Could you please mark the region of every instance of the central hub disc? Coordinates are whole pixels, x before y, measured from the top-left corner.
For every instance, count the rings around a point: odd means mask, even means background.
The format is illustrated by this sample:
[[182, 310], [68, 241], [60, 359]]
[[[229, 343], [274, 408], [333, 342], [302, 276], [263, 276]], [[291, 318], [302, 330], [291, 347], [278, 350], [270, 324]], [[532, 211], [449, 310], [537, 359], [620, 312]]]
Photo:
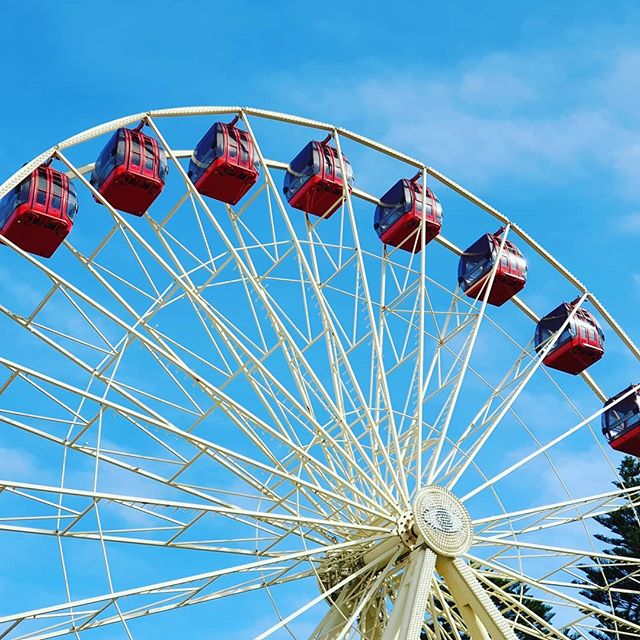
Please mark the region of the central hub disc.
[[436, 486], [428, 486], [418, 491], [413, 508], [413, 514], [416, 528], [427, 544], [436, 554], [453, 557], [463, 554], [470, 548], [472, 539], [472, 528], [471, 519], [466, 508], [449, 490]]

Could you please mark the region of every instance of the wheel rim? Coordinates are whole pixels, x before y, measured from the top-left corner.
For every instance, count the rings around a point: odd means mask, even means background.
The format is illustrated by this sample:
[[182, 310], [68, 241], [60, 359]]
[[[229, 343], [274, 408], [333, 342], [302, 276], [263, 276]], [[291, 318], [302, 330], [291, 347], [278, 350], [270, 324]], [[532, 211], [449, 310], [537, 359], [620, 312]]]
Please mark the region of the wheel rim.
[[[171, 123], [195, 115], [202, 124], [238, 108], [203, 108], [141, 113], [77, 135], [24, 166], [0, 188], [4, 194], [53, 153], [84, 191], [77, 227], [61, 258], [45, 264], [13, 247], [5, 250], [32, 290], [2, 307], [4, 319], [16, 341], [1, 361], [6, 373], [0, 404], [0, 420], [37, 461], [56, 451], [57, 481], [33, 481], [18, 469], [0, 485], [0, 528], [15, 541], [43, 537], [56, 553], [58, 604], [35, 612], [19, 606], [0, 619], [8, 638], [69, 636], [112, 622], [134, 637], [139, 618], [190, 604], [214, 602], [237, 592], [264, 592], [276, 615], [254, 637], [277, 634], [380, 638], [392, 632], [394, 603], [411, 561], [426, 575], [424, 633], [433, 638], [433, 620], [447, 620], [440, 628], [470, 629], [445, 574], [455, 570], [508, 607], [523, 609], [522, 601], [491, 584], [490, 573], [531, 586], [539, 599], [555, 602], [562, 626], [584, 634], [594, 623], [569, 577], [583, 559], [599, 557], [592, 539], [591, 516], [636, 501], [636, 490], [607, 491], [574, 497], [555, 456], [565, 442], [592, 442], [604, 464], [614, 469], [596, 435], [601, 408], [565, 380], [544, 370], [528, 342], [532, 328], [526, 292], [511, 310], [488, 310], [485, 301], [463, 299], [453, 286], [456, 245], [443, 237], [415, 256], [384, 249], [371, 234], [373, 195], [356, 189], [330, 221], [313, 220], [284, 206], [278, 174], [288, 157], [264, 160], [261, 141], [272, 142], [265, 125], [272, 123], [312, 137], [314, 127], [332, 133], [339, 151], [373, 153], [406, 163], [387, 182], [419, 168], [428, 184], [434, 179], [488, 214], [507, 226], [503, 239], [512, 236], [597, 311], [626, 350], [637, 358], [638, 350], [591, 293], [517, 226], [435, 170], [348, 131], [294, 117], [251, 109], [239, 110], [260, 151], [263, 177], [237, 208], [204, 200], [189, 184], [179, 159], [189, 156]], [[90, 205], [87, 166], [76, 159], [90, 154], [93, 138], [143, 118], [169, 153], [175, 188], [139, 222], [106, 206]], [[474, 546], [457, 551], [458, 567], [413, 551], [411, 535], [399, 536], [399, 523], [421, 488], [434, 484], [454, 492], [473, 518]], [[533, 389], [550, 394], [574, 423], [549, 431], [526, 415], [523, 397]], [[516, 509], [521, 474], [538, 474], [540, 460], [566, 500], [535, 502], [527, 491]], [[74, 561], [80, 544], [91, 544], [91, 560], [101, 563], [103, 594], [83, 598], [86, 576]], [[141, 581], [150, 549], [172, 555], [164, 574], [178, 572], [184, 556], [196, 571]], [[528, 447], [509, 460], [504, 433], [509, 426]], [[486, 344], [505, 346], [495, 371], [478, 354]], [[570, 532], [582, 546], [551, 545], [546, 531]], [[522, 617], [512, 629], [553, 634]], [[582, 377], [598, 400], [606, 399], [595, 379]], [[102, 217], [94, 230], [82, 224], [91, 215]], [[138, 584], [133, 586], [123, 572], [129, 562]], [[301, 583], [305, 602], [290, 603]], [[510, 328], [515, 317], [529, 333]], [[4, 288], [16, 297], [15, 284]]]

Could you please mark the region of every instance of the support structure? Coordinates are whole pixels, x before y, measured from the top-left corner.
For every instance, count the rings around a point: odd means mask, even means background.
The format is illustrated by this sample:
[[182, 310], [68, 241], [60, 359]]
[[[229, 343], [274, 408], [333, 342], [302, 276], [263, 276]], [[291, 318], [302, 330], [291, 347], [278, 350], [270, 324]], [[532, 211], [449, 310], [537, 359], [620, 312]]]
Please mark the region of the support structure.
[[437, 561], [437, 570], [446, 582], [473, 640], [518, 640], [508, 621], [501, 614], [473, 573], [470, 567], [459, 557], [453, 559], [442, 556]]
[[[470, 548], [472, 537], [471, 519], [464, 505], [447, 489], [431, 485], [419, 491], [411, 511], [399, 518], [394, 536], [365, 554], [363, 561], [370, 566], [380, 561], [376, 582], [367, 594], [371, 600], [368, 606], [360, 605], [359, 630], [369, 640], [419, 640], [425, 623], [425, 615], [434, 583], [436, 571], [443, 578], [472, 640], [518, 640], [511, 626], [501, 614], [462, 556]], [[358, 612], [347, 590], [343, 590], [335, 600], [329, 612], [312, 637], [335, 640], [344, 638]], [[393, 610], [385, 625], [380, 618], [384, 595], [376, 591], [384, 575], [389, 573], [390, 564], [402, 566], [403, 574], [393, 600]], [[395, 546], [397, 550], [389, 564], [390, 552]]]
[[436, 562], [436, 556], [429, 548], [423, 547], [414, 551], [411, 555], [395, 601], [393, 612], [381, 640], [398, 640], [419, 638], [422, 627]]
[[[43, 261], [4, 238], [7, 265], [17, 265], [0, 309], [7, 326], [7, 349], [0, 359], [0, 424], [35, 444], [28, 457], [54, 447], [61, 452], [59, 481], [10, 468], [0, 483], [0, 531], [57, 546], [63, 595], [54, 604], [34, 609], [26, 593], [20, 611], [0, 616], [0, 638], [29, 640], [74, 636], [110, 624], [130, 638], [129, 621], [241, 594], [267, 592], [279, 619], [256, 639], [300, 634], [297, 618], [324, 612], [312, 640], [453, 640], [463, 633], [473, 640], [515, 640], [514, 629], [561, 640], [569, 629], [585, 636], [599, 620], [640, 635], [640, 627], [577, 597], [575, 579], [586, 562], [627, 567], [638, 559], [598, 552], [585, 525], [582, 548], [548, 545], [548, 528], [560, 539], [574, 525], [639, 503], [634, 488], [576, 497], [553, 504], [513, 504], [474, 521], [478, 555], [469, 554], [473, 527], [464, 505], [481, 492], [499, 494], [503, 482], [544, 457], [560, 483], [563, 476], [551, 454], [577, 432], [588, 430], [612, 404], [584, 407], [542, 366], [553, 340], [539, 354], [486, 306], [508, 233], [520, 239], [579, 296], [579, 305], [590, 302], [626, 348], [640, 361], [640, 351], [586, 287], [517, 225], [476, 196], [424, 163], [333, 125], [261, 110], [231, 106], [150, 111], [115, 120], [67, 139], [34, 159], [0, 186], [2, 198], [42, 163], [54, 161], [100, 210], [89, 233], [76, 233], [63, 244], [69, 260]], [[309, 128], [333, 138], [339, 170], [346, 177], [346, 155], [356, 144], [399, 161], [426, 180], [435, 179], [506, 227], [483, 297], [470, 303], [443, 270], [428, 267], [432, 250], [409, 255], [377, 243], [358, 204], [380, 205], [377, 195], [343, 185], [342, 209], [332, 222], [289, 210], [277, 173], [291, 169], [288, 160], [271, 158], [256, 136], [267, 121]], [[88, 179], [95, 165], [75, 166], [75, 158], [90, 157], [75, 147], [126, 126], [148, 126], [169, 158], [177, 184], [141, 220], [116, 210]], [[263, 177], [243, 202], [233, 206], [203, 198], [186, 171], [194, 140], [174, 149], [170, 140], [179, 128], [161, 126], [175, 116], [234, 117], [248, 132]], [[117, 545], [133, 554], [168, 549], [215, 559], [204, 573], [140, 584], [121, 590], [110, 557]], [[522, 396], [542, 377], [577, 418], [549, 440], [519, 414]], [[535, 443], [503, 468], [483, 468], [508, 421]], [[90, 549], [105, 575], [97, 575], [90, 596], [77, 600], [75, 549]], [[558, 602], [575, 613], [558, 631], [526, 607], [529, 601]], [[290, 613], [284, 608], [299, 597], [298, 581], [316, 581], [320, 590]], [[482, 357], [481, 342], [496, 337], [508, 346], [497, 360]], [[533, 599], [491, 583], [495, 574], [535, 591]], [[539, 321], [538, 312], [516, 296], [512, 301], [529, 323]], [[441, 234], [433, 240], [457, 260], [463, 250]], [[580, 376], [604, 404], [608, 396], [585, 371]], [[133, 480], [114, 494], [112, 473]], [[496, 385], [493, 374], [504, 362], [507, 372]], [[86, 486], [76, 485], [77, 473], [89, 470]], [[471, 421], [459, 407], [474, 407], [481, 400]], [[424, 224], [414, 235], [426, 244]], [[514, 612], [512, 624], [498, 610]], [[514, 554], [526, 560], [515, 569]]]

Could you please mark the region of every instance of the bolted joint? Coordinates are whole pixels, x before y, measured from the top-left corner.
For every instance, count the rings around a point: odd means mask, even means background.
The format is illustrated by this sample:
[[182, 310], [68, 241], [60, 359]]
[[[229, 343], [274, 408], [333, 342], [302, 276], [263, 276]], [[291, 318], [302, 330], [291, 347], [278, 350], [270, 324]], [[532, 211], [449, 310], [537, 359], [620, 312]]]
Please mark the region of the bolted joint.
[[402, 542], [409, 550], [413, 550], [416, 546], [418, 542], [418, 534], [415, 525], [415, 519], [412, 511], [406, 511], [399, 516], [396, 522], [396, 532]]

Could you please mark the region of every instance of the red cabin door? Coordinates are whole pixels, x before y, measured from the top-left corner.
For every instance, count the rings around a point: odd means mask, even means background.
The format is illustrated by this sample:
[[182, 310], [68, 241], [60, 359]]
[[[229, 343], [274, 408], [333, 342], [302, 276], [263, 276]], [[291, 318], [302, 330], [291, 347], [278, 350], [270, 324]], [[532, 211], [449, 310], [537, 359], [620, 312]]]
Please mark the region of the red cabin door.
[[234, 127], [233, 132], [236, 138], [236, 142], [238, 149], [238, 165], [248, 170], [252, 169], [254, 162], [254, 150], [252, 142], [249, 137], [248, 132], [240, 130]]
[[127, 168], [131, 173], [151, 178], [159, 178], [159, 154], [156, 140], [137, 131], [125, 129]]
[[[439, 224], [437, 216], [437, 211], [435, 197], [428, 187], [424, 192], [424, 202], [425, 210], [423, 214], [423, 219], [434, 224]], [[413, 211], [419, 212], [423, 201], [423, 189], [417, 182], [411, 181], [411, 185], [412, 207]], [[427, 208], [429, 212], [427, 215]]]
[[232, 165], [248, 170], [253, 169], [254, 157], [254, 152], [253, 145], [248, 133], [228, 124], [223, 126], [224, 140], [224, 161]]
[[57, 218], [66, 218], [66, 211], [68, 199], [68, 191], [67, 178], [59, 172], [53, 170], [47, 166], [41, 166], [36, 170], [36, 174], [32, 180], [29, 207], [33, 211]]
[[336, 171], [337, 159], [332, 148], [328, 145], [320, 143], [319, 146], [320, 147], [319, 152], [322, 169], [322, 179], [332, 183], [339, 182], [336, 178]]
[[[497, 275], [511, 277], [518, 279], [522, 279], [523, 275], [520, 265], [519, 256], [513, 246], [509, 241], [506, 241], [503, 248]], [[499, 236], [491, 236], [494, 247], [495, 254], [497, 255], [500, 249], [502, 242]]]

